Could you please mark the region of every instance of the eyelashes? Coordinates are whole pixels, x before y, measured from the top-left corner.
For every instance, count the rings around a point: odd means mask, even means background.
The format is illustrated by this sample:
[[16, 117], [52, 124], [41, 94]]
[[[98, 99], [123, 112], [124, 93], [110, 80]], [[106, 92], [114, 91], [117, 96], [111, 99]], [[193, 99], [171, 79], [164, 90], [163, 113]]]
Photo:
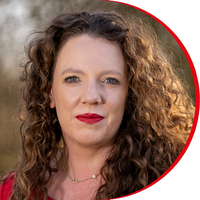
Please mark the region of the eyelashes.
[[72, 82], [72, 84], [75, 83], [79, 82], [80, 81], [78, 77], [74, 76], [68, 76], [70, 77], [66, 77], [64, 80], [64, 82], [71, 84]]
[[[120, 84], [120, 81], [115, 78], [111, 77], [106, 77], [108, 78], [104, 78], [102, 82], [103, 83], [109, 84], [112, 85], [116, 85]], [[64, 80], [64, 82], [70, 84], [74, 84], [80, 82], [80, 79], [76, 76], [68, 76], [70, 77], [66, 77]]]
[[107, 77], [109, 78], [104, 79], [103, 83], [104, 82], [112, 85], [118, 85], [120, 83], [119, 80], [118, 80], [115, 78]]

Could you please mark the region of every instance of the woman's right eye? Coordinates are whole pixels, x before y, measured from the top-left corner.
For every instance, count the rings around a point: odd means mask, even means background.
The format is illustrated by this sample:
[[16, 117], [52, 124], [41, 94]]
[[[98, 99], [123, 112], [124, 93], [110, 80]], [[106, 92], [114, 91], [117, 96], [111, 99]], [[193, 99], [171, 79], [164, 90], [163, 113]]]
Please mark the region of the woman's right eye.
[[64, 82], [69, 83], [75, 83], [79, 82], [79, 78], [75, 76], [69, 76], [71, 77], [66, 77], [64, 80]]

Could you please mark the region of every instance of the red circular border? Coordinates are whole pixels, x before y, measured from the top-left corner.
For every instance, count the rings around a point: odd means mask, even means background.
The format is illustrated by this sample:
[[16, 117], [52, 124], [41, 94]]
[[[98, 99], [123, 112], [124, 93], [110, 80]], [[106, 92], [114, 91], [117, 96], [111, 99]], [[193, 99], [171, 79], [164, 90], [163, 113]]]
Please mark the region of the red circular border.
[[191, 132], [187, 141], [183, 149], [178, 157], [175, 161], [166, 172], [161, 175], [160, 177], [150, 184], [140, 190], [137, 191], [131, 194], [129, 194], [118, 198], [121, 198], [135, 194], [140, 192], [148, 188], [156, 183], [169, 173], [175, 166], [180, 160], [186, 151], [194, 135], [194, 134], [197, 124], [199, 113], [199, 86], [196, 72], [194, 66], [194, 65], [189, 54], [183, 44], [180, 40], [170, 28], [160, 20], [156, 17], [148, 12], [142, 9], [132, 5], [125, 3], [116, 1], [104, 0], [99, 0], [101, 1], [105, 1], [118, 3], [132, 7], [150, 16], [151, 17], [163, 26], [173, 37], [177, 42], [181, 48], [184, 53], [186, 57], [192, 72], [194, 82], [195, 90], [195, 99], [196, 97], [195, 106], [195, 112], [194, 119], [192, 127]]

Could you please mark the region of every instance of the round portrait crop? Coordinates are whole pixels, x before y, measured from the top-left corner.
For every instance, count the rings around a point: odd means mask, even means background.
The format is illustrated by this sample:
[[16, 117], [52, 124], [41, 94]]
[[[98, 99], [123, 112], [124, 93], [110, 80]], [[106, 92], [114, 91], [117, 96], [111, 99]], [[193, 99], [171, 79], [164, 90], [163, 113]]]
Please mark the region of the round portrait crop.
[[20, 79], [23, 83], [20, 92], [21, 98], [19, 118], [23, 121], [20, 129], [21, 142], [21, 155], [17, 167], [4, 177], [1, 184], [0, 194], [3, 200], [7, 199], [24, 200], [80, 199], [85, 200], [95, 200], [115, 198], [131, 194], [144, 188], [158, 179], [170, 168], [185, 146], [191, 130], [194, 117], [194, 103], [183, 86], [171, 62], [152, 28], [139, 21], [127, 18], [118, 13], [101, 11], [87, 12], [83, 11], [64, 13], [56, 17], [41, 31], [35, 31], [26, 47], [27, 62], [22, 64], [23, 70]]

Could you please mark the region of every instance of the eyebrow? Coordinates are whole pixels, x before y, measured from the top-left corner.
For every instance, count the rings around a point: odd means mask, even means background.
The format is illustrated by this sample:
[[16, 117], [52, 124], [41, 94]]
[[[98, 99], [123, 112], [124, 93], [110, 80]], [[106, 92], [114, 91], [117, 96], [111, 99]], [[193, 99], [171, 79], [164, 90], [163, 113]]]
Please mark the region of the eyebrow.
[[83, 74], [85, 73], [81, 70], [72, 68], [68, 68], [64, 70], [61, 75], [65, 74], [66, 73], [78, 73]]
[[[66, 73], [75, 73], [84, 74], [84, 72], [82, 70], [73, 68], [68, 68], [64, 70], [61, 75], [65, 74]], [[101, 75], [112, 74], [114, 74], [122, 76], [124, 75], [119, 72], [120, 71], [114, 70], [105, 70], [101, 72]]]
[[102, 72], [101, 75], [111, 74], [115, 74], [118, 75], [123, 76], [119, 71], [115, 70], [106, 70]]

